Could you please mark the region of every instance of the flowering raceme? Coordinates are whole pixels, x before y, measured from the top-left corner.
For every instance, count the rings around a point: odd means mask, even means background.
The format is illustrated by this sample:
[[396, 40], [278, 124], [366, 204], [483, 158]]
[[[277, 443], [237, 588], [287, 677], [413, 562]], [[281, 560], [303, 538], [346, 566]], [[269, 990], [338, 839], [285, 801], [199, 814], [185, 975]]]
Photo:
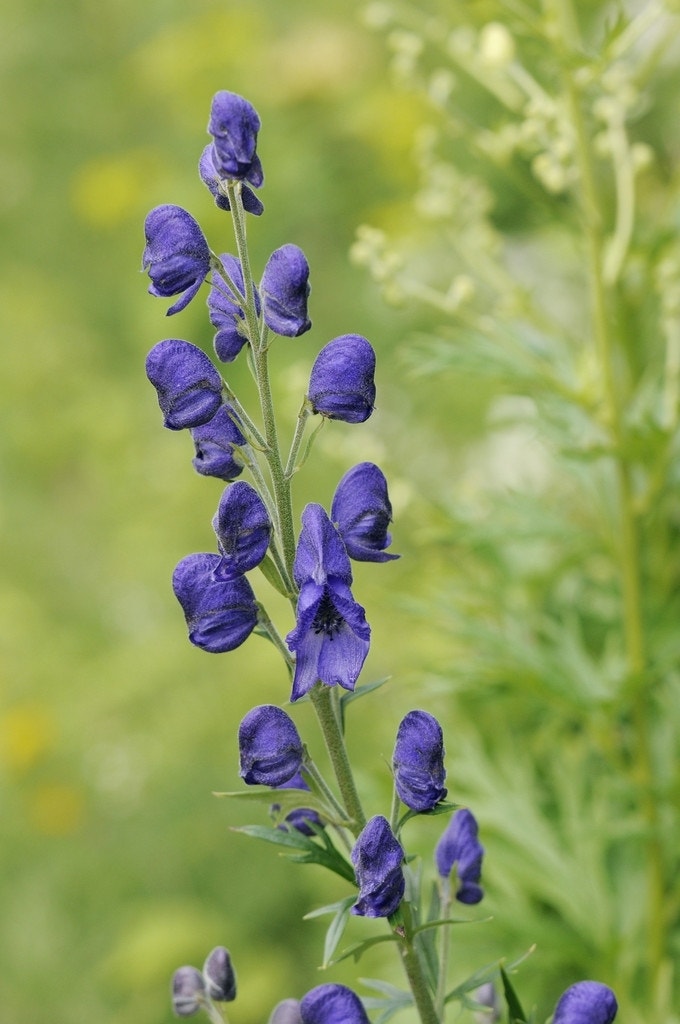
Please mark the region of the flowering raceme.
[[369, 917], [388, 917], [395, 913], [404, 895], [405, 881], [403, 870], [404, 851], [392, 832], [387, 819], [382, 816], [376, 816], [370, 819], [360, 834], [352, 850], [351, 856], [359, 889], [359, 897], [351, 909], [352, 914]]
[[152, 282], [148, 290], [150, 294], [159, 297], [181, 296], [167, 311], [168, 316], [183, 310], [196, 294], [210, 270], [210, 251], [206, 240], [198, 224], [188, 212], [179, 206], [167, 204], [155, 208], [148, 215], [145, 222], [145, 235], [146, 243], [142, 260], [143, 269], [147, 271]]
[[156, 389], [160, 408], [164, 415], [164, 425], [171, 430], [198, 427], [209, 421], [217, 412], [222, 402], [223, 383], [221, 377], [205, 353], [191, 343], [177, 339], [167, 339], [158, 343], [149, 353], [146, 360], [146, 375]]
[[410, 809], [420, 813], [431, 811], [446, 795], [447, 791], [443, 785], [445, 778], [443, 736], [441, 727], [435, 718], [425, 711], [418, 710], [410, 712], [404, 717], [399, 726], [393, 756], [393, 765], [396, 790], [401, 801]]
[[448, 879], [455, 864], [457, 871], [458, 887], [455, 899], [465, 904], [477, 904], [483, 897], [483, 891], [479, 883], [481, 875], [481, 867], [484, 849], [478, 839], [478, 826], [473, 814], [468, 809], [460, 809], [453, 816], [446, 830], [439, 840], [435, 852], [435, 859], [439, 875], [444, 879]]
[[384, 550], [391, 542], [391, 536], [387, 529], [392, 517], [392, 507], [389, 500], [386, 479], [379, 467], [369, 462], [363, 462], [350, 469], [341, 479], [336, 489], [331, 506], [331, 519], [337, 527], [350, 557], [354, 560], [380, 562], [397, 559], [399, 555], [388, 553]]

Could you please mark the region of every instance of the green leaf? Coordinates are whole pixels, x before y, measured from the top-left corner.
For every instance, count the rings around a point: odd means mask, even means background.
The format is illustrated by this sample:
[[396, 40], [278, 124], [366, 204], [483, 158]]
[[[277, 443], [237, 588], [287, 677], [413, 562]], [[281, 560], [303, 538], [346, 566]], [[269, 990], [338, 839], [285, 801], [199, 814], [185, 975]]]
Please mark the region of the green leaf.
[[368, 948], [383, 942], [395, 942], [399, 941], [397, 936], [390, 934], [376, 937], [354, 944], [343, 951], [341, 955], [330, 962], [327, 966], [333, 966], [352, 956], [356, 963]]
[[462, 806], [455, 803], [444, 801], [440, 801], [432, 810], [425, 812], [419, 812], [411, 810], [406, 811], [399, 821], [397, 827], [397, 832], [399, 832], [405, 823], [415, 817], [433, 816], [450, 813]]
[[527, 952], [508, 964], [502, 959], [494, 961], [477, 970], [460, 984], [448, 992], [445, 998], [445, 1004], [454, 1001], [465, 1001], [466, 994], [488, 982], [495, 980], [505, 965], [505, 971], [512, 971], [522, 963], [534, 952], [535, 946], [531, 946]]
[[355, 902], [355, 896], [353, 895], [341, 901], [337, 912], [330, 924], [325, 936], [322, 967], [327, 968], [330, 963], [344, 932], [348, 920], [350, 915], [350, 911]]
[[505, 970], [501, 965], [500, 970], [501, 979], [503, 983], [504, 993], [508, 1009], [509, 1024], [527, 1024], [527, 1018], [520, 1001]]
[[289, 859], [298, 863], [314, 863], [325, 867], [351, 883], [356, 884], [353, 868], [335, 848], [323, 829], [318, 829], [316, 839], [312, 839], [293, 829], [282, 829], [256, 825], [234, 827], [232, 830], [285, 848], [291, 851], [288, 855]]
[[411, 993], [400, 989], [382, 980], [361, 978], [362, 984], [384, 994], [382, 998], [372, 997], [363, 997], [362, 1001], [367, 1010], [376, 1010], [380, 1011], [375, 1019], [375, 1024], [384, 1024], [396, 1013], [413, 1005], [413, 998]]
[[287, 812], [304, 806], [314, 809], [325, 816], [325, 805], [316, 795], [306, 790], [290, 789], [271, 789], [267, 787], [252, 787], [246, 790], [226, 792], [213, 792], [213, 796], [254, 802], [270, 806], [277, 805], [282, 811]]
[[341, 722], [341, 726], [344, 733], [346, 707], [352, 702], [363, 697], [381, 687], [388, 682], [391, 676], [386, 676], [375, 681], [356, 687], [354, 691], [344, 693], [341, 697], [339, 702]]
[[283, 596], [287, 598], [291, 596], [282, 579], [278, 569], [269, 554], [266, 554], [264, 559], [259, 565], [259, 569], [272, 587]]
[[490, 916], [482, 919], [456, 918], [452, 918], [440, 919], [426, 922], [420, 925], [413, 930], [412, 934], [415, 935], [425, 932], [429, 930], [447, 925], [464, 924], [472, 924], [487, 923], [494, 919]]

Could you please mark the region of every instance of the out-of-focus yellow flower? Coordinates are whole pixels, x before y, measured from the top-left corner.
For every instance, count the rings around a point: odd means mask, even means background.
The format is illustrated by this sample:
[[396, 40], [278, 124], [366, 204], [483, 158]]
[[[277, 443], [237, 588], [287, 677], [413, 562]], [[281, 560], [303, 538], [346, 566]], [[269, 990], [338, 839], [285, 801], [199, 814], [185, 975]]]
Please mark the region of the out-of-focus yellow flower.
[[83, 165], [74, 177], [71, 189], [71, 198], [74, 209], [84, 222], [98, 228], [112, 228], [129, 218], [137, 216], [142, 184], [146, 181], [155, 162], [152, 154], [145, 150], [117, 156], [105, 157], [92, 160]]
[[36, 702], [17, 706], [7, 711], [0, 720], [0, 760], [11, 772], [22, 773], [28, 770], [52, 745], [55, 732], [54, 724], [48, 711]]

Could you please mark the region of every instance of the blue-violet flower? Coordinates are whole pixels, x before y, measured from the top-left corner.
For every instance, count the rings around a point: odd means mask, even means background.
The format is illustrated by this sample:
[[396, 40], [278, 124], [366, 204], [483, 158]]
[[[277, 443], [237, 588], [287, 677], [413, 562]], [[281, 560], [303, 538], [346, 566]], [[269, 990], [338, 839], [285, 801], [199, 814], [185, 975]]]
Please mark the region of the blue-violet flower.
[[203, 976], [205, 980], [207, 995], [213, 1000], [221, 1002], [233, 1001], [236, 997], [237, 986], [236, 977], [229, 952], [224, 946], [218, 946], [212, 950], [206, 959], [203, 969]]
[[261, 164], [256, 152], [257, 137], [261, 122], [259, 117], [253, 106], [245, 99], [237, 94], [223, 90], [215, 94], [212, 101], [210, 118], [207, 131], [213, 136], [212, 153], [212, 161], [218, 176], [223, 179], [246, 181], [256, 188], [260, 187], [264, 180]]
[[351, 909], [352, 914], [369, 917], [390, 917], [397, 909], [405, 892], [405, 879], [402, 866], [404, 857], [403, 849], [393, 834], [387, 819], [382, 816], [375, 816], [368, 821], [354, 845], [351, 856], [359, 889], [359, 897]]
[[302, 1017], [300, 1011], [300, 1001], [290, 998], [281, 1001], [276, 1005], [269, 1018], [268, 1024], [303, 1024]]
[[387, 529], [392, 517], [392, 507], [389, 499], [386, 479], [379, 467], [369, 462], [363, 462], [350, 469], [341, 479], [336, 489], [331, 506], [331, 519], [337, 527], [350, 557], [359, 561], [385, 562], [400, 557], [383, 550], [391, 544], [391, 536]]
[[350, 334], [335, 338], [320, 351], [312, 367], [307, 396], [315, 413], [319, 413], [328, 418], [353, 423], [364, 422], [371, 414], [374, 408], [376, 391], [374, 382], [375, 362], [375, 353], [369, 342], [363, 336]]
[[426, 711], [416, 710], [408, 713], [399, 724], [393, 756], [393, 765], [396, 790], [401, 801], [410, 809], [420, 813], [431, 811], [446, 795], [447, 791], [443, 784], [445, 779], [443, 735], [439, 722]]
[[308, 262], [301, 249], [294, 244], [286, 244], [273, 252], [266, 264], [260, 286], [265, 324], [278, 335], [289, 337], [297, 337], [309, 330], [312, 325], [307, 313], [307, 302], [310, 291]]
[[[312, 826], [323, 827], [323, 822], [317, 811], [311, 808], [299, 807], [287, 814], [284, 820], [290, 827], [303, 834], [309, 836], [316, 835], [316, 829]], [[276, 787], [278, 789], [294, 789], [306, 791], [311, 789], [300, 772], [299, 772], [286, 782]], [[280, 805], [272, 804], [272, 811], [280, 810]], [[279, 828], [286, 828], [282, 824]]]
[[316, 987], [306, 994], [301, 1001], [300, 1006], [302, 1024], [369, 1024], [369, 1019], [359, 997], [350, 989], [343, 985], [335, 983], [328, 983]]
[[240, 758], [240, 775], [248, 785], [260, 784], [274, 787], [278, 787], [292, 779], [300, 771], [304, 756], [303, 745], [294, 722], [286, 712], [274, 705], [264, 705], [253, 708], [240, 723], [238, 735]]
[[478, 840], [478, 826], [474, 816], [468, 809], [460, 809], [453, 816], [447, 828], [441, 837], [435, 850], [435, 857], [438, 873], [444, 879], [449, 877], [455, 864], [457, 871], [458, 888], [456, 894], [456, 899], [465, 904], [477, 904], [483, 897], [483, 890], [479, 884], [484, 848]]
[[210, 253], [208, 244], [199, 225], [191, 215], [181, 207], [170, 204], [155, 207], [146, 217], [145, 228], [146, 245], [143, 254], [142, 264], [152, 282], [148, 290], [150, 294], [159, 297], [181, 296], [167, 311], [168, 316], [183, 310], [198, 291], [210, 269]]
[[220, 653], [230, 651], [241, 645], [248, 637], [257, 623], [258, 609], [252, 589], [246, 578], [242, 576], [225, 579], [218, 574], [223, 557], [210, 553], [196, 553], [183, 558], [174, 570], [172, 582], [174, 593], [183, 609], [191, 643], [210, 653]]
[[604, 984], [594, 981], [582, 981], [573, 985], [564, 992], [557, 1003], [553, 1018], [553, 1024], [611, 1024], [617, 1014], [618, 1004], [614, 992]]
[[245, 481], [238, 481], [224, 489], [217, 511], [213, 519], [213, 527], [216, 533], [222, 558], [220, 565], [214, 570], [215, 578], [225, 580], [245, 573], [256, 567], [264, 558], [268, 549], [272, 526], [264, 503], [255, 489]]
[[192, 429], [191, 433], [195, 448], [195, 456], [192, 463], [197, 472], [203, 475], [214, 477], [229, 482], [237, 478], [245, 466], [236, 453], [236, 449], [246, 444], [246, 439], [237, 424], [237, 418], [234, 410], [226, 401], [208, 422]]
[[[215, 167], [213, 156], [214, 149], [212, 144], [208, 144], [203, 151], [199, 163], [199, 173], [202, 180], [212, 195], [218, 208], [227, 211], [231, 210], [228, 196], [221, 184], [221, 179]], [[242, 202], [245, 211], [257, 216], [261, 215], [265, 209], [261, 201], [247, 185], [243, 184], [241, 191]]]
[[[247, 341], [243, 310], [245, 290], [242, 268], [238, 258], [225, 252], [219, 258], [227, 276], [239, 292], [235, 295], [229, 295], [230, 290], [224, 278], [216, 268], [211, 275], [211, 288], [207, 299], [210, 321], [217, 331], [214, 337], [214, 348], [219, 359], [224, 362], [230, 362], [235, 359]], [[255, 305], [258, 315], [260, 310], [260, 297], [255, 289]]]
[[146, 372], [148, 378], [157, 391], [159, 405], [164, 415], [164, 425], [168, 428], [174, 430], [200, 426], [214, 417], [221, 404], [223, 383], [218, 372], [204, 352], [191, 343], [177, 339], [167, 339], [155, 345], [148, 355], [146, 361]]
[[190, 966], [184, 966], [177, 969], [173, 974], [171, 988], [173, 1009], [176, 1016], [181, 1017], [188, 1017], [198, 1012], [205, 1003], [206, 991], [205, 984], [202, 974], [197, 968]]

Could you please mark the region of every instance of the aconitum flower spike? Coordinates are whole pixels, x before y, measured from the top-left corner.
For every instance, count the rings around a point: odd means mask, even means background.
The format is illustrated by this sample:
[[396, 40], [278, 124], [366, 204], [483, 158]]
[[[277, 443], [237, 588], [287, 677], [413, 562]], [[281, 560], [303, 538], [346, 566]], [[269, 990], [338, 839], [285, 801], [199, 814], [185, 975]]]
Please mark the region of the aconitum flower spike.
[[[217, 330], [214, 339], [214, 345], [217, 356], [222, 362], [230, 362], [235, 359], [247, 341], [245, 327], [242, 297], [245, 293], [243, 274], [240, 262], [236, 256], [226, 253], [219, 257], [227, 275], [239, 291], [240, 295], [230, 297], [228, 285], [218, 270], [213, 270], [211, 279], [212, 285], [207, 299], [210, 321]], [[260, 297], [255, 289], [255, 304], [258, 315], [260, 310]]]
[[[314, 836], [316, 832], [312, 825], [322, 827], [324, 823], [315, 809], [304, 807], [298, 807], [287, 814], [284, 820], [290, 827], [307, 836]], [[300, 772], [299, 772], [286, 782], [276, 787], [278, 789], [295, 789], [309, 791], [309, 786]], [[272, 804], [272, 810], [280, 810], [280, 805]]]
[[350, 989], [343, 985], [335, 983], [328, 983], [316, 987], [306, 994], [301, 1001], [300, 1006], [302, 1024], [370, 1024], [369, 1019], [359, 997]]
[[203, 976], [205, 980], [207, 993], [211, 1000], [221, 1002], [232, 1002], [236, 997], [237, 986], [236, 977], [229, 952], [224, 946], [218, 946], [212, 950], [206, 959], [203, 969]]
[[191, 1016], [198, 1012], [201, 1008], [205, 1001], [206, 991], [204, 979], [201, 973], [197, 968], [190, 966], [182, 966], [173, 973], [171, 989], [173, 1010], [176, 1016], [181, 1017]]
[[349, 334], [332, 339], [319, 353], [312, 367], [307, 396], [314, 411], [328, 418], [353, 423], [364, 422], [371, 414], [374, 408], [376, 391], [374, 377], [376, 359], [373, 348], [365, 338], [359, 335]]
[[266, 264], [260, 286], [264, 319], [268, 327], [280, 336], [297, 337], [309, 330], [312, 326], [307, 314], [307, 302], [310, 291], [308, 262], [301, 249], [294, 244], [286, 244], [273, 252]]
[[164, 415], [164, 425], [171, 430], [198, 427], [212, 419], [222, 403], [223, 382], [218, 372], [204, 352], [191, 343], [177, 339], [167, 339], [155, 345], [148, 355], [146, 361], [146, 375], [157, 391], [159, 405]]
[[443, 878], [448, 878], [455, 864], [457, 871], [458, 888], [456, 894], [456, 899], [465, 904], [477, 904], [483, 897], [483, 891], [479, 884], [484, 848], [478, 840], [478, 826], [474, 816], [468, 809], [459, 809], [453, 816], [435, 848], [435, 857], [438, 873]]
[[396, 790], [401, 801], [411, 810], [422, 813], [432, 810], [446, 795], [447, 791], [443, 784], [445, 779], [443, 735], [439, 722], [426, 711], [416, 710], [408, 713], [402, 720], [399, 726], [393, 756], [393, 765]]
[[[203, 151], [199, 163], [199, 173], [202, 180], [212, 195], [218, 208], [226, 211], [230, 211], [230, 205], [226, 190], [222, 188], [220, 177], [215, 167], [213, 156], [213, 144], [208, 144]], [[261, 215], [264, 210], [264, 206], [260, 200], [250, 188], [244, 184], [241, 190], [242, 203], [245, 211], [257, 216]]]
[[216, 93], [212, 102], [208, 131], [213, 137], [212, 160], [219, 178], [246, 181], [256, 188], [260, 187], [264, 180], [261, 164], [256, 152], [257, 137], [261, 122], [259, 117], [253, 106], [245, 99], [237, 94], [223, 90]]
[[287, 782], [297, 774], [302, 766], [304, 754], [303, 745], [294, 722], [286, 712], [274, 705], [261, 705], [251, 710], [244, 718], [239, 727], [238, 737], [240, 757], [240, 775], [247, 785], [259, 784], [277, 787]]
[[191, 643], [210, 653], [221, 653], [234, 650], [245, 641], [257, 624], [258, 611], [252, 588], [244, 576], [224, 579], [218, 574], [222, 559], [220, 555], [209, 553], [196, 553], [183, 558], [174, 570], [172, 583], [174, 592], [184, 612]]
[[238, 478], [244, 467], [243, 462], [237, 458], [236, 449], [246, 444], [246, 439], [237, 424], [237, 419], [234, 409], [225, 402], [208, 422], [192, 429], [191, 433], [196, 453], [192, 463], [197, 472], [203, 475], [214, 477], [228, 482]]
[[302, 1017], [300, 1011], [300, 1002], [295, 999], [289, 998], [278, 1003], [272, 1012], [269, 1018], [268, 1024], [303, 1024]]
[[564, 992], [557, 1003], [553, 1018], [553, 1024], [611, 1024], [617, 1014], [618, 1004], [614, 992], [604, 984], [594, 981], [582, 981], [573, 985]]
[[389, 917], [396, 911], [404, 895], [405, 883], [403, 868], [404, 853], [400, 844], [393, 834], [387, 819], [382, 816], [375, 816], [368, 821], [354, 845], [351, 855], [360, 894], [350, 913], [370, 917]]
[[337, 527], [350, 557], [359, 561], [383, 562], [396, 559], [399, 555], [387, 553], [384, 549], [390, 545], [392, 537], [387, 529], [392, 517], [392, 507], [389, 500], [386, 479], [379, 467], [369, 462], [363, 462], [350, 469], [341, 479], [336, 489], [331, 508], [331, 519]]
[[297, 548], [293, 570], [294, 578], [299, 588], [296, 627], [285, 638], [289, 648], [296, 656], [291, 702], [306, 694], [319, 681], [329, 686], [338, 684], [349, 690], [353, 689], [369, 649], [370, 629], [366, 621], [364, 609], [354, 600], [349, 585], [352, 581], [350, 562], [340, 536], [321, 506], [313, 503], [306, 506], [302, 516], [302, 528]]
[[159, 297], [181, 296], [167, 311], [168, 316], [183, 310], [198, 291], [210, 270], [210, 252], [207, 242], [199, 225], [187, 211], [178, 206], [167, 204], [154, 208], [147, 216], [145, 223], [146, 244], [142, 260], [143, 269], [147, 271], [152, 282], [148, 290], [150, 294]]
[[238, 481], [224, 489], [216, 514], [213, 519], [213, 527], [217, 536], [222, 559], [214, 574], [216, 579], [226, 580], [242, 574], [256, 567], [265, 557], [269, 544], [272, 526], [267, 510], [262, 499], [254, 488], [245, 481]]

